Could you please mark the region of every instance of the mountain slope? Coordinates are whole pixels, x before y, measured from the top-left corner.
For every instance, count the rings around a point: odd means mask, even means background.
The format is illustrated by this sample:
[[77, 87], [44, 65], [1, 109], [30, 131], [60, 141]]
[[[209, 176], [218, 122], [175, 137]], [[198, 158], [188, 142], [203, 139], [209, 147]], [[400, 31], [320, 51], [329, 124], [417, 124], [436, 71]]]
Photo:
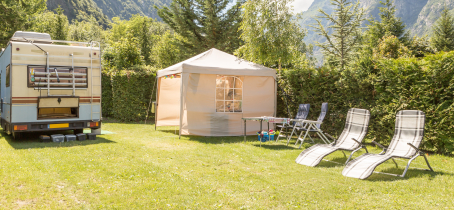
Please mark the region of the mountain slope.
[[62, 9], [64, 9], [64, 14], [68, 17], [69, 21], [76, 20], [87, 20], [91, 16], [95, 17], [99, 24], [105, 27], [108, 27], [109, 20], [107, 16], [103, 14], [103, 12], [97, 7], [96, 3], [91, 0], [47, 0], [47, 6], [48, 10], [53, 10], [61, 6]]
[[[407, 26], [407, 30], [409, 30], [411, 34], [420, 36], [425, 35], [430, 35], [430, 31], [433, 24], [440, 16], [441, 10], [443, 10], [445, 4], [451, 11], [454, 7], [454, 0], [395, 0], [394, 3], [396, 7], [396, 16], [401, 17], [403, 21]], [[311, 43], [315, 41], [323, 41], [323, 39], [314, 33], [310, 27], [308, 26], [316, 23], [314, 16], [319, 15], [318, 9], [322, 9], [329, 14], [333, 11], [333, 7], [330, 3], [330, 0], [314, 0], [314, 1], [307, 11], [303, 13], [302, 19], [300, 23], [303, 27], [308, 28], [308, 34], [304, 41]], [[369, 18], [373, 17], [378, 20], [379, 9], [382, 5], [378, 2], [382, 0], [359, 0], [361, 5], [366, 11], [366, 17]], [[328, 22], [321, 22], [325, 27], [328, 26]]]
[[157, 19], [159, 19], [156, 9], [154, 7], [155, 5], [159, 7], [165, 6], [170, 4], [172, 0], [94, 0], [98, 6], [110, 19], [117, 16], [123, 19], [128, 19], [134, 14], [138, 14], [143, 15]]
[[423, 7], [416, 20], [414, 25], [412, 25], [411, 30], [414, 34], [421, 35], [431, 35], [431, 30], [430, 30], [432, 26], [440, 16], [441, 12], [444, 8], [445, 4], [448, 9], [450, 9], [450, 14], [454, 14], [454, 1], [452, 0], [429, 0], [425, 6]]
[[49, 10], [53, 10], [60, 5], [64, 10], [64, 14], [67, 15], [69, 20], [81, 20], [88, 19], [89, 15], [95, 17], [100, 24], [106, 27], [113, 17], [119, 17], [122, 19], [129, 19], [133, 14], [138, 14], [158, 19], [160, 19], [154, 6], [162, 7], [170, 4], [172, 0], [47, 0], [47, 6]]

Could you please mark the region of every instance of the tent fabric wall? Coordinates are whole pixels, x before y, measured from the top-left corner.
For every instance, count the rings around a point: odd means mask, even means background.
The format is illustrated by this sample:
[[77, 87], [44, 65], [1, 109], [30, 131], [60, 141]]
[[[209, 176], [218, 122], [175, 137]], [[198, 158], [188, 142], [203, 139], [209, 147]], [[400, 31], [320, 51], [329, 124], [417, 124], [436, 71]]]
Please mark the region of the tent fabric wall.
[[[243, 86], [243, 112], [228, 112], [226, 113], [216, 112], [215, 99], [216, 75], [206, 74], [192, 74], [183, 74], [183, 110], [181, 132], [182, 135], [219, 136], [238, 136], [243, 135], [244, 129], [242, 120], [243, 116], [274, 116], [274, 104], [275, 96], [274, 77], [248, 76], [244, 77]], [[247, 134], [252, 135], [259, 130], [260, 122], [255, 122], [247, 121]], [[266, 123], [263, 123], [263, 129], [266, 129]]]
[[[243, 117], [275, 116], [276, 104], [276, 97], [275, 70], [240, 59], [234, 56], [215, 49], [212, 49], [208, 51], [182, 62], [157, 72], [158, 82], [157, 100], [158, 104], [156, 126], [180, 126], [180, 135], [219, 136], [239, 136], [244, 134]], [[242, 112], [216, 112], [216, 80], [218, 75], [229, 76], [238, 76], [243, 78]], [[254, 135], [260, 128], [259, 122], [247, 121], [247, 135]], [[182, 77], [170, 79], [164, 79], [166, 76], [176, 74]], [[263, 123], [263, 129], [266, 130], [266, 123]]]
[[180, 126], [180, 95], [181, 78], [165, 79], [161, 77], [158, 80], [158, 86], [157, 115], [156, 126]]
[[[273, 77], [268, 77], [254, 76], [252, 77], [246, 76], [243, 85], [243, 117], [252, 117], [271, 116], [275, 116], [275, 101], [276, 97], [275, 86], [275, 82]], [[255, 132], [259, 131], [260, 123], [255, 121], [247, 121], [247, 134], [250, 135], [255, 134]], [[263, 123], [262, 129], [265, 130], [267, 129], [266, 124], [267, 123]], [[272, 124], [270, 124], [270, 129], [272, 128]]]

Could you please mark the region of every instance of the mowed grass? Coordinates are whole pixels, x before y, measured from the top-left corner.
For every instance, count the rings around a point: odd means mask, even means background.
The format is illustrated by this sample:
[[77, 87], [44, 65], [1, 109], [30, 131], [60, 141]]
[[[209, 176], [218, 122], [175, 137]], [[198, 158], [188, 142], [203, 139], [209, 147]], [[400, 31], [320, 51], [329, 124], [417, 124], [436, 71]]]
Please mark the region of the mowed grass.
[[[243, 137], [203, 137], [185, 136], [178, 140], [174, 127], [161, 127], [154, 131], [154, 125], [114, 123], [104, 123], [102, 128], [116, 134], [102, 135], [94, 141], [59, 143], [40, 143], [36, 136], [29, 136], [23, 140], [13, 140], [3, 133], [0, 142], [0, 209], [206, 209], [377, 209], [431, 209], [452, 208], [454, 204], [454, 158], [436, 155], [430, 155], [429, 160], [436, 173], [410, 168], [405, 179], [376, 173], [365, 181], [341, 176], [343, 166], [324, 161], [317, 167], [307, 167], [294, 163], [295, 159], [302, 150], [292, 145], [287, 147], [283, 141], [278, 143], [270, 142], [260, 145], [255, 136], [248, 137], [247, 142], [243, 143]], [[402, 159], [397, 170], [391, 160], [378, 167], [377, 171], [402, 173], [406, 163]], [[343, 163], [346, 159], [341, 152], [336, 152], [325, 159]], [[423, 158], [419, 158], [414, 161], [413, 167], [426, 168]], [[369, 146], [370, 152], [379, 153], [379, 149]], [[307, 148], [312, 144], [303, 144]]]

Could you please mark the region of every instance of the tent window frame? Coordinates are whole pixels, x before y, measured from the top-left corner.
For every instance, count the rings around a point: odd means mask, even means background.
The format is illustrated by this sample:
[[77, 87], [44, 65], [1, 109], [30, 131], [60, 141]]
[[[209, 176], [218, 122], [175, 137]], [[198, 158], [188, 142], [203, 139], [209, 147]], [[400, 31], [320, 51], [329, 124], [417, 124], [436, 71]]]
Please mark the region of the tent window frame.
[[[243, 106], [242, 108], [243, 100], [243, 89], [244, 85], [243, 83], [244, 77], [242, 80], [240, 76], [238, 76], [216, 75], [216, 79], [215, 96], [215, 105], [216, 113], [243, 113]], [[225, 80], [225, 79], [230, 78], [234, 78], [234, 85], [238, 79], [241, 83], [241, 87], [239, 88], [234, 87], [232, 88], [226, 88], [226, 82], [224, 82], [223, 87], [219, 87], [217, 86], [217, 82], [219, 77], [220, 77]], [[234, 92], [237, 90], [241, 90], [241, 99], [235, 99], [235, 95], [233, 93], [232, 100], [226, 100], [226, 95], [229, 95], [225, 92], [229, 90], [233, 90]], [[226, 102], [232, 102], [233, 105], [235, 102], [239, 102], [239, 104], [240, 110], [236, 111], [235, 112], [235, 107], [233, 107], [232, 111], [226, 110], [225, 106]], [[219, 89], [223, 89], [224, 90], [223, 99], [217, 99], [216, 93], [217, 94]], [[218, 102], [224, 102], [224, 107], [222, 111], [219, 111], [217, 106]]]

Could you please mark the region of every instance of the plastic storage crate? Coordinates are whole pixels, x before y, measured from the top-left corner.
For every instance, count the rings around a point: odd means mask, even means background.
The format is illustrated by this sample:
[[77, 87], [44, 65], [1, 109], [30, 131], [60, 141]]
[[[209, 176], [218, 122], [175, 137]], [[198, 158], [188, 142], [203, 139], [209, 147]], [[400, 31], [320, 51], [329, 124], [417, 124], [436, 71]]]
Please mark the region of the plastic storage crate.
[[75, 141], [76, 139], [76, 135], [70, 134], [66, 135], [65, 136], [67, 142], [71, 141]]
[[65, 136], [61, 134], [54, 134], [56, 135], [51, 135], [51, 140], [54, 142], [64, 142]]
[[46, 135], [40, 135], [40, 137], [39, 137], [41, 140], [41, 142], [51, 142], [51, 140], [50, 136]]
[[77, 138], [78, 141], [82, 141], [86, 140], [86, 134], [82, 133], [78, 133], [80, 134], [76, 134]]
[[88, 136], [88, 140], [96, 140], [96, 134], [90, 133], [88, 133], [87, 136]]

